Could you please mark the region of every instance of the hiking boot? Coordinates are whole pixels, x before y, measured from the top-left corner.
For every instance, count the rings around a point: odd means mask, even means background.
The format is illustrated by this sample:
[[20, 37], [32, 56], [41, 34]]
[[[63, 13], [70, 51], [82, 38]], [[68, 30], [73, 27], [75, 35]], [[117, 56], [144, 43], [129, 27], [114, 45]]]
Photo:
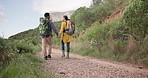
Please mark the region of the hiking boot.
[[48, 60], [48, 57], [46, 56], [43, 58], [46, 60]]
[[51, 58], [51, 57], [50, 53], [47, 58]]
[[65, 53], [66, 52], [62, 51], [62, 57], [65, 57]]
[[71, 59], [68, 57], [66, 57], [66, 59]]
[[69, 52], [67, 52], [67, 57], [65, 58], [69, 59]]
[[62, 57], [65, 57], [65, 55], [62, 55]]

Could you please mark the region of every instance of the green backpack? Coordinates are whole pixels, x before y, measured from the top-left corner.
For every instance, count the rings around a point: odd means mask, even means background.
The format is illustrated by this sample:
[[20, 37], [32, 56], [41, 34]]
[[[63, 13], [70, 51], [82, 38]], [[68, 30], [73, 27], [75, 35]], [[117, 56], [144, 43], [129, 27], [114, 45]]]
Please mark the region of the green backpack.
[[40, 17], [39, 32], [39, 34], [43, 36], [45, 36], [49, 34], [51, 34], [49, 27], [49, 23], [50, 23], [48, 19], [46, 18]]

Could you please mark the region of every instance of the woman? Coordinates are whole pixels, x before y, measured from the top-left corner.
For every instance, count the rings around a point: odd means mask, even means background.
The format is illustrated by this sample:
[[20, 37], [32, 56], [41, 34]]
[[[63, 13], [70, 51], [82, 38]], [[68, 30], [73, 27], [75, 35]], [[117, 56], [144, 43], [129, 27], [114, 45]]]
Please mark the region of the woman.
[[[69, 58], [70, 46], [70, 42], [73, 42], [73, 36], [71, 35], [66, 34], [66, 32], [65, 32], [68, 27], [68, 24], [72, 23], [68, 18], [67, 16], [63, 16], [63, 22], [61, 24], [61, 28], [59, 34], [59, 36], [62, 36], [62, 41], [61, 39], [62, 47], [62, 57], [65, 57], [65, 52], [64, 53], [65, 47], [64, 45], [66, 44], [67, 46], [67, 57], [66, 58], [70, 59]], [[71, 24], [73, 27], [74, 25], [73, 23], [73, 25]]]

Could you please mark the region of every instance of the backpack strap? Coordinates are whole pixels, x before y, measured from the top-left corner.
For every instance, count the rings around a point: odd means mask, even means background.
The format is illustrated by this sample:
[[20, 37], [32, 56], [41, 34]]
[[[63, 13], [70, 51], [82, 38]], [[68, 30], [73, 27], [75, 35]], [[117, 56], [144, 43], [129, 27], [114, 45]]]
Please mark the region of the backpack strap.
[[[67, 25], [67, 21], [62, 21], [66, 23], [66, 27]], [[66, 31], [64, 27], [63, 33], [66, 33], [64, 32]]]

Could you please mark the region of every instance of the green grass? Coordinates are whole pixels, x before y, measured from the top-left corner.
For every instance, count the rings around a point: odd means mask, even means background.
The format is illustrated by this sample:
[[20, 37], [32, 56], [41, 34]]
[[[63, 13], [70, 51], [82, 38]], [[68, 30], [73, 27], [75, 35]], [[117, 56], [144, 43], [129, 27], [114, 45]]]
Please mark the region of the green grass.
[[[146, 67], [148, 67], [148, 56], [146, 55], [147, 51], [146, 47], [148, 46], [147, 39], [148, 41], [148, 37], [143, 40], [141, 44], [137, 44], [135, 50], [131, 52], [128, 52], [128, 48], [127, 50], [128, 44], [128, 40], [123, 40], [119, 37], [123, 35], [118, 34], [119, 33], [115, 31], [118, 31], [120, 25], [119, 20], [113, 20], [106, 24], [93, 24], [93, 26], [91, 28], [87, 29], [85, 34], [77, 39], [77, 42], [72, 45], [71, 44], [72, 50], [71, 48], [72, 52], [85, 56], [88, 56], [97, 58], [113, 60], [121, 62], [127, 62], [135, 64], [142, 65]], [[115, 36], [116, 38], [114, 38]], [[116, 36], [117, 34], [117, 37]]]
[[98, 49], [93, 48], [95, 49], [93, 49], [88, 47], [86, 48], [87, 47], [82, 47], [82, 49], [80, 50], [75, 50], [73, 46], [72, 49], [73, 53], [79, 54], [83, 56], [87, 56], [94, 57], [100, 59], [106, 59], [120, 62], [124, 62], [125, 63], [126, 62], [134, 64], [142, 65], [146, 67], [148, 66], [148, 56], [146, 55], [144, 55], [138, 52], [136, 52], [132, 54], [125, 52], [124, 53], [118, 52], [114, 52], [109, 49], [106, 48], [106, 51], [101, 51]]
[[27, 53], [25, 54], [21, 54], [19, 55], [18, 53], [17, 58], [14, 59], [10, 64], [11, 65], [9, 65], [4, 69], [0, 72], [0, 78], [52, 78], [50, 74], [46, 74], [41, 67], [42, 60], [38, 58], [34, 55], [31, 54], [31, 53]]

